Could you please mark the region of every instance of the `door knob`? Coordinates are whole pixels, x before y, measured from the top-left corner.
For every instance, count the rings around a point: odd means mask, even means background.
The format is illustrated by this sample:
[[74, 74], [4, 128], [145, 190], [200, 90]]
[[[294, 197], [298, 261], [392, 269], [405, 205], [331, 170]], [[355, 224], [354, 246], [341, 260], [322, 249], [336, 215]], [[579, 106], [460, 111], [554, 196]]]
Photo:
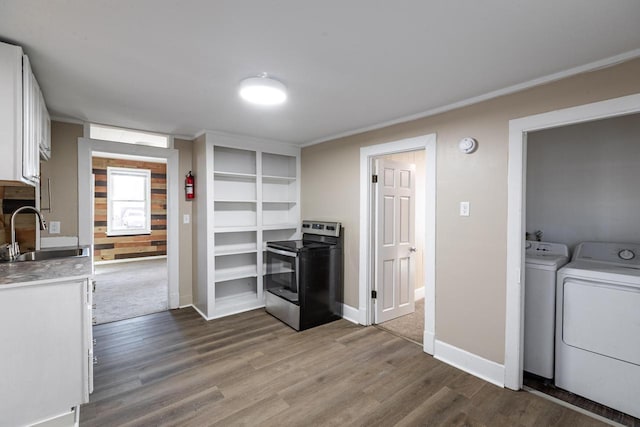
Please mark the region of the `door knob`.
[[409, 248], [409, 251], [412, 252], [416, 252], [417, 250], [417, 248], [416, 247], [413, 247]]

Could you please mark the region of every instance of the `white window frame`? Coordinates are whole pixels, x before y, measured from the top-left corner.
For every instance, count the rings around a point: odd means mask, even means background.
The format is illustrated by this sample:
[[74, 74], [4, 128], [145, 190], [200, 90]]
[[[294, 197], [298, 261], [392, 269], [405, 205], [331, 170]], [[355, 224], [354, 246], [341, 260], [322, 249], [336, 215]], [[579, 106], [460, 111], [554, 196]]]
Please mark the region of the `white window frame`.
[[84, 130], [84, 137], [96, 140], [100, 140], [116, 142], [134, 145], [141, 145], [162, 148], [173, 148], [173, 137], [170, 135], [152, 132], [105, 125], [94, 123], [85, 123]]
[[[108, 166], [107, 171], [107, 236], [147, 235], [151, 234], [151, 171], [148, 169], [142, 169], [119, 167], [114, 167]], [[112, 194], [113, 184], [111, 179], [113, 174], [120, 175], [140, 176], [145, 178], [146, 182], [145, 195], [145, 203], [146, 229], [126, 230], [112, 230], [112, 223], [113, 201]]]

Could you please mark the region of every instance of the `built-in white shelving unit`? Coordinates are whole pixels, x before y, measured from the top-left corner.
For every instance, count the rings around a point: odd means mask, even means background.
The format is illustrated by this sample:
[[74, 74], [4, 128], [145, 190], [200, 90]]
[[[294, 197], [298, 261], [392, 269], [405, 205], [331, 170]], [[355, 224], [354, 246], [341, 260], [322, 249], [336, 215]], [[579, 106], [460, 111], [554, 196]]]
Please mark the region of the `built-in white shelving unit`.
[[197, 285], [196, 306], [206, 318], [215, 318], [264, 306], [263, 283], [266, 241], [295, 239], [300, 237], [300, 208], [299, 204], [300, 148], [279, 142], [257, 140], [238, 136], [207, 132], [196, 140], [194, 148], [195, 153], [194, 172], [197, 178], [194, 221], [198, 231], [196, 241], [198, 254], [196, 264]]

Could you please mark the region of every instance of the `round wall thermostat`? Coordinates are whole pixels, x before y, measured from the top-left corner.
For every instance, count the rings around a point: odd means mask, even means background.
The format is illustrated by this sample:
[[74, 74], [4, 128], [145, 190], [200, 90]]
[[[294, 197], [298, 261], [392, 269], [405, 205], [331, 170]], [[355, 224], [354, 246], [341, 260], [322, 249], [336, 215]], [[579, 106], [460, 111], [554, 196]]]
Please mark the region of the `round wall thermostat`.
[[469, 154], [475, 151], [477, 147], [477, 142], [474, 138], [470, 137], [465, 137], [460, 140], [458, 146], [459, 149], [462, 153]]

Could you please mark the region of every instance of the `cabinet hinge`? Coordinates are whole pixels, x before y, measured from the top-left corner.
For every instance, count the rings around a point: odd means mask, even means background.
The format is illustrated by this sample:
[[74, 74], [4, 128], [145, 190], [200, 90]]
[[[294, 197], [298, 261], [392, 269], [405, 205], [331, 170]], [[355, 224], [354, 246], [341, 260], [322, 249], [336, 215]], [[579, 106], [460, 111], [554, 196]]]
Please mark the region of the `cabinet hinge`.
[[372, 183], [377, 183], [378, 181], [378, 176], [377, 174], [373, 174], [372, 177]]
[[371, 293], [371, 297], [372, 299], [376, 299], [377, 297], [377, 292], [376, 290], [372, 290]]

